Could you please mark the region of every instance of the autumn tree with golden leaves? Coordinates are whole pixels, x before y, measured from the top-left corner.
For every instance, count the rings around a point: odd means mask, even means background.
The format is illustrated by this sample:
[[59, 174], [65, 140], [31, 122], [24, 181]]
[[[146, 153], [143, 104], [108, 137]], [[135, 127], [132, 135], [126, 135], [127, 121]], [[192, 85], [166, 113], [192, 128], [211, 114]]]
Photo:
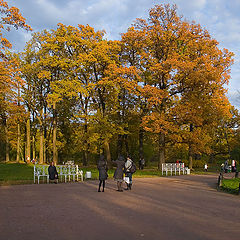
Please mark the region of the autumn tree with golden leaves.
[[[6, 1], [1, 0], [0, 3], [0, 57], [0, 115], [2, 123], [1, 125], [4, 129], [5, 135], [6, 157], [6, 162], [9, 161], [9, 157], [10, 145], [9, 147], [8, 119], [10, 119], [11, 112], [15, 107], [14, 102], [18, 102], [17, 106], [19, 106], [19, 102], [17, 99], [16, 95], [22, 82], [18, 73], [18, 65], [17, 56], [14, 61], [14, 59], [5, 53], [6, 51], [12, 47], [12, 46], [8, 39], [4, 36], [4, 31], [7, 32], [11, 30], [11, 27], [16, 28], [14, 29], [22, 28], [28, 31], [32, 30], [30, 26], [26, 24], [25, 18], [21, 15], [19, 9], [15, 7], [9, 7]], [[17, 159], [17, 162], [19, 159], [19, 153]], [[20, 144], [18, 139], [18, 146]]]
[[[126, 35], [133, 37], [128, 38], [127, 44], [129, 45], [135, 38], [135, 50], [131, 53], [136, 55], [135, 62], [131, 59], [130, 64], [140, 65], [143, 79], [142, 82], [144, 96], [148, 98], [148, 115], [143, 118], [143, 123], [145, 130], [153, 133], [158, 136], [159, 156], [159, 168], [165, 161], [166, 143], [182, 142], [184, 138], [182, 129], [188, 128], [189, 156], [191, 165], [192, 149], [196, 139], [196, 133], [195, 126], [201, 126], [202, 122], [209, 120], [215, 121], [219, 112], [223, 115], [229, 113], [229, 104], [225, 94], [224, 84], [228, 83], [229, 75], [229, 68], [232, 62], [232, 54], [225, 50], [219, 50], [217, 41], [211, 38], [208, 32], [202, 29], [200, 25], [183, 21], [177, 14], [177, 10], [176, 5], [172, 6], [168, 5], [157, 5], [149, 11], [149, 17], [147, 20], [141, 19], [137, 19], [133, 27], [129, 29], [127, 33], [123, 35], [126, 42]], [[177, 119], [186, 119], [180, 123]]]

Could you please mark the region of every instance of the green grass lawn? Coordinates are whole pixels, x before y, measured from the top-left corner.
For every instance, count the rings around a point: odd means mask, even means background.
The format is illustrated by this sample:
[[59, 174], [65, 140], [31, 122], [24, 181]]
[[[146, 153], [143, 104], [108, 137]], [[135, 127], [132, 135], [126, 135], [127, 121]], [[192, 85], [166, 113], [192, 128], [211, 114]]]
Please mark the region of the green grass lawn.
[[[162, 176], [162, 172], [156, 169], [145, 169], [143, 170], [137, 170], [133, 175], [133, 177], [157, 177]], [[82, 169], [85, 176], [86, 171], [91, 171], [92, 179], [98, 179], [98, 171], [96, 167], [92, 166], [93, 167], [80, 167], [80, 169]], [[108, 173], [109, 178], [113, 178], [113, 176], [115, 169], [110, 169], [109, 168]]]
[[223, 179], [222, 184], [222, 185], [221, 189], [225, 191], [229, 191], [227, 192], [238, 194], [240, 181], [240, 178], [234, 178], [232, 179]]
[[[0, 163], [0, 185], [21, 184], [33, 183], [33, 166], [32, 164], [8, 163]], [[158, 177], [162, 175], [160, 171], [155, 168], [154, 169], [150, 169], [138, 170], [134, 173], [134, 177]], [[80, 167], [82, 166], [78, 167], [83, 170], [84, 176], [87, 171], [91, 171], [92, 179], [98, 179], [98, 171], [96, 167], [95, 166], [85, 167]], [[113, 178], [114, 170], [116, 169], [109, 169], [108, 172], [109, 178]]]
[[33, 180], [33, 165], [22, 164], [16, 163], [0, 163], [0, 185], [3, 184], [12, 184], [31, 183]]
[[[24, 184], [29, 183], [29, 184], [33, 183], [33, 166], [32, 164], [28, 164], [28, 165], [24, 163], [20, 164], [21, 163], [0, 163], [0, 185], [17, 184]], [[144, 177], [158, 177], [162, 176], [162, 172], [158, 170], [156, 166], [150, 166], [142, 170], [138, 170], [134, 173], [133, 177], [139, 178]], [[92, 179], [98, 179], [98, 171], [95, 165], [87, 167], [79, 166], [79, 168], [83, 170], [85, 176], [86, 171], [91, 171]], [[201, 169], [196, 169], [190, 173], [194, 174], [211, 174], [213, 173], [215, 169], [212, 169], [207, 172], [205, 172]], [[109, 169], [108, 172], [109, 178], [113, 178], [114, 170], [116, 169]]]

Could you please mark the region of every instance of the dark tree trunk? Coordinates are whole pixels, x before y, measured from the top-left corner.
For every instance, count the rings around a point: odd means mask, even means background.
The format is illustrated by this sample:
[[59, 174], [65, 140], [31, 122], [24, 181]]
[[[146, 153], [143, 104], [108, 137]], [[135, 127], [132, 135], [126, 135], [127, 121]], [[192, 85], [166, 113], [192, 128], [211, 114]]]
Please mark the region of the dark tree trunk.
[[20, 124], [18, 121], [17, 128], [17, 152], [16, 161], [19, 162], [20, 160], [20, 139], [21, 135], [20, 128]]
[[143, 159], [144, 155], [143, 157], [143, 144], [144, 130], [143, 131], [142, 127], [140, 127], [139, 132], [139, 159]]
[[26, 162], [29, 163], [30, 163], [31, 155], [31, 140], [30, 135], [31, 137], [31, 132], [30, 127], [31, 129], [30, 117], [30, 113], [29, 111], [27, 120], [26, 125]]
[[5, 162], [9, 162], [10, 160], [9, 153], [10, 155], [10, 150], [9, 141], [8, 134], [7, 121], [7, 117], [4, 117], [3, 122], [5, 133], [5, 151], [6, 153], [5, 158]]
[[[84, 146], [87, 148], [84, 150], [83, 159], [83, 165], [86, 166], [87, 166], [88, 162], [89, 152], [89, 145], [86, 139], [84, 141]], [[86, 138], [87, 137], [88, 131], [88, 127], [85, 119], [84, 131], [85, 133]]]
[[106, 140], [104, 144], [104, 149], [106, 153], [107, 163], [110, 168], [112, 166], [111, 155], [109, 144]]
[[56, 139], [57, 141], [57, 122], [56, 109], [56, 105], [54, 102], [53, 107], [53, 162], [57, 164], [58, 163], [57, 154]]
[[43, 119], [43, 109], [41, 110], [40, 123], [40, 141], [39, 156], [39, 163], [42, 164], [44, 163], [44, 134]]
[[120, 135], [118, 135], [117, 146], [117, 156], [118, 158], [121, 154], [122, 156], [123, 142], [123, 135], [118, 134]]
[[46, 141], [47, 137], [47, 130], [46, 121], [46, 117], [45, 117], [47, 112], [47, 108], [48, 107], [44, 106], [44, 116], [43, 120], [44, 119], [43, 121], [44, 135], [44, 143], [43, 147], [44, 145], [43, 152], [44, 150], [43, 160], [45, 164], [47, 161], [47, 152], [46, 154], [47, 145]]
[[[192, 169], [192, 166], [193, 162], [192, 164], [193, 157], [193, 153], [192, 144], [190, 140], [189, 145], [189, 169]], [[190, 131], [192, 134], [193, 130], [193, 124], [190, 124]]]
[[161, 169], [162, 168], [162, 164], [165, 163], [165, 135], [164, 133], [160, 133], [159, 136], [159, 158], [158, 169]]
[[126, 133], [124, 136], [125, 147], [126, 151], [126, 155], [128, 156], [129, 154], [129, 149], [128, 140], [128, 136]]
[[[20, 147], [21, 142], [20, 141], [21, 137], [20, 122], [18, 118], [17, 131], [17, 152], [16, 161], [19, 162], [20, 160], [20, 149], [21, 145]], [[18, 103], [17, 101], [18, 107], [20, 107], [20, 88], [18, 84]]]

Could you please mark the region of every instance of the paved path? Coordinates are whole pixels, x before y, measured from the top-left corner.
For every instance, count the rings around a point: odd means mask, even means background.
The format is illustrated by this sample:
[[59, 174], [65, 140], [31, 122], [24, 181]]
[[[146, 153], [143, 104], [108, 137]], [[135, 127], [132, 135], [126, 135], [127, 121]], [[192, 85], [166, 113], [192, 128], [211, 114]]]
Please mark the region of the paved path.
[[89, 181], [82, 183], [52, 184], [5, 186], [0, 186], [0, 240], [7, 240], [94, 240], [133, 240], [137, 239], [154, 240], [206, 240], [210, 239], [223, 240], [240, 240], [240, 196], [215, 191], [217, 175], [196, 176], [192, 175], [163, 178], [142, 178], [134, 179], [133, 191], [116, 192], [116, 183], [112, 180], [108, 180], [106, 192], [97, 192], [97, 181]]

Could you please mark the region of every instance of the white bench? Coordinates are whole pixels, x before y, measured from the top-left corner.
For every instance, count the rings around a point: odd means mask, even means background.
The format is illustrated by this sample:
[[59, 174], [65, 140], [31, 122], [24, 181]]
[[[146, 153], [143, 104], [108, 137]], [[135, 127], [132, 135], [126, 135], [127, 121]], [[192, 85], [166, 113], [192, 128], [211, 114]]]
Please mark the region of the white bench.
[[[79, 170], [78, 165], [57, 165], [56, 167], [58, 174], [59, 179], [63, 181], [64, 179], [65, 183], [68, 181], [78, 181], [80, 176], [81, 181], [83, 181], [83, 171], [81, 170]], [[42, 178], [44, 182], [45, 177], [46, 178], [46, 182], [49, 183], [48, 165], [36, 165], [35, 163], [34, 168], [34, 183], [36, 182], [36, 178], [39, 185], [40, 178]]]
[[168, 176], [168, 172], [170, 172], [172, 177], [173, 173], [174, 173], [176, 176], [178, 172], [179, 176], [181, 173], [181, 171], [183, 175], [187, 173], [188, 174], [190, 174], [190, 169], [186, 168], [185, 169], [184, 163], [163, 163], [162, 166], [162, 177], [164, 174], [164, 170], [167, 177]]

